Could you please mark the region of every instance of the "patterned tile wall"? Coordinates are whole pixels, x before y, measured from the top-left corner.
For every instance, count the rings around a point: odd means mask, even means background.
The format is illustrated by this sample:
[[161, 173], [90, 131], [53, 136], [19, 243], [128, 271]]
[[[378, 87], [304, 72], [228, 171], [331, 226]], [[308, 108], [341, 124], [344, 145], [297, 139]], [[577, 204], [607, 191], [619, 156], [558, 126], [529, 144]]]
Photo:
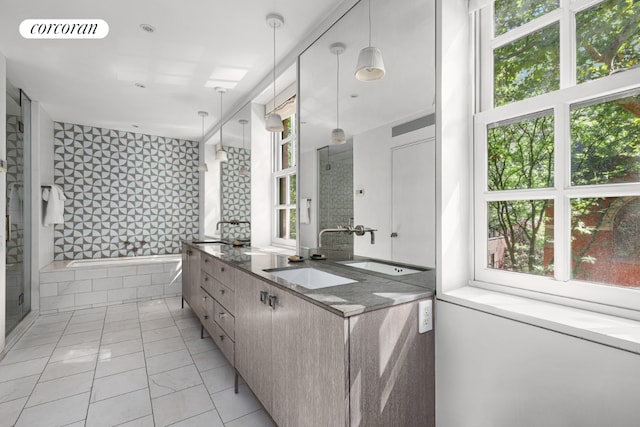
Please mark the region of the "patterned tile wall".
[[[346, 225], [354, 218], [353, 199], [353, 150], [342, 151], [337, 155], [331, 152], [331, 147], [320, 148], [318, 169], [319, 177], [319, 230], [326, 228], [334, 228], [338, 225]], [[325, 233], [322, 238], [322, 247], [342, 250], [353, 253], [353, 236], [345, 233]]]
[[[23, 262], [24, 258], [24, 218], [12, 212], [11, 206], [21, 207], [20, 211], [24, 206], [24, 146], [23, 133], [19, 131], [19, 116], [7, 115], [6, 120], [6, 149], [7, 167], [6, 180], [7, 214], [11, 215], [11, 240], [7, 241], [6, 248], [7, 252], [6, 257], [7, 264], [19, 264]], [[18, 198], [11, 203], [11, 196]]]
[[132, 246], [124, 243], [128, 241], [140, 247], [142, 241], [146, 242], [136, 255], [180, 254], [182, 240], [197, 238], [199, 233], [198, 178], [199, 149], [198, 142], [57, 122], [54, 129], [54, 182], [63, 189], [67, 199], [65, 203], [65, 223], [54, 226], [55, 260], [133, 256]]
[[[228, 161], [223, 163], [221, 169], [221, 216], [222, 220], [235, 220], [250, 221], [251, 217], [251, 187], [250, 176], [242, 176], [239, 171], [243, 166], [250, 170], [250, 150], [234, 147], [225, 147], [225, 150], [228, 154]], [[251, 236], [250, 226], [246, 224], [233, 225], [227, 224], [221, 224], [222, 229], [221, 236], [223, 239], [234, 240], [250, 240]]]

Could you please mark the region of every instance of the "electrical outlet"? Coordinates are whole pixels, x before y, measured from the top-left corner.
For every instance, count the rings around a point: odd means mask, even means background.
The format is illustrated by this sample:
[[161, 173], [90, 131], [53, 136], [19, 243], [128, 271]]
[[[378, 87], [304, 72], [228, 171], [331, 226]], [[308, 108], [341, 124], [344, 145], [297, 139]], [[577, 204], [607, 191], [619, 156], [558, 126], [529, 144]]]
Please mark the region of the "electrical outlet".
[[424, 333], [429, 331], [433, 329], [433, 311], [432, 300], [427, 300], [419, 302], [418, 306], [419, 310], [418, 323], [419, 333]]

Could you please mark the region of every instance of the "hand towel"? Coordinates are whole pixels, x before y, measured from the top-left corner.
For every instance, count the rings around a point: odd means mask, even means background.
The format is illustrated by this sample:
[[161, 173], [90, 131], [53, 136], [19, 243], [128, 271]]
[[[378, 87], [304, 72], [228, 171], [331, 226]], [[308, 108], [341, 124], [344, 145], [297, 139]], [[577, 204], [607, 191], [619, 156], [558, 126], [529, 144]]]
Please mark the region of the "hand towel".
[[310, 222], [310, 211], [311, 199], [306, 198], [302, 198], [300, 201], [300, 223], [303, 224], [309, 224]]
[[50, 189], [43, 189], [43, 200], [47, 201], [45, 209], [44, 225], [46, 226], [54, 224], [60, 224], [64, 223], [64, 202], [66, 198], [61, 188], [53, 184]]
[[9, 191], [8, 213], [10, 216], [12, 224], [23, 224], [23, 199], [21, 190], [22, 186], [16, 183], [11, 183]]

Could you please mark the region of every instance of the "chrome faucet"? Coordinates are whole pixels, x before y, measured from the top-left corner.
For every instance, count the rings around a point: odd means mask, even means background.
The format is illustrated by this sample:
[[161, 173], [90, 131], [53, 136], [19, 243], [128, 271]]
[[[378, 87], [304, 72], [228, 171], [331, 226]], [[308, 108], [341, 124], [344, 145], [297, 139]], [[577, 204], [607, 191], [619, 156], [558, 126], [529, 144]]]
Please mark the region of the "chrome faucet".
[[318, 237], [318, 248], [322, 248], [322, 234], [330, 232], [339, 232], [351, 234], [356, 234], [357, 236], [361, 236], [368, 232], [371, 233], [371, 244], [375, 244], [375, 236], [374, 232], [378, 230], [376, 229], [369, 228], [362, 225], [353, 226], [350, 224], [346, 226], [337, 226], [337, 228], [331, 228], [323, 229], [319, 232]]
[[233, 220], [230, 220], [226, 221], [221, 221], [217, 222], [216, 226], [216, 230], [220, 230], [219, 229], [220, 224], [229, 224], [233, 225], [246, 224], [251, 224], [250, 221]]

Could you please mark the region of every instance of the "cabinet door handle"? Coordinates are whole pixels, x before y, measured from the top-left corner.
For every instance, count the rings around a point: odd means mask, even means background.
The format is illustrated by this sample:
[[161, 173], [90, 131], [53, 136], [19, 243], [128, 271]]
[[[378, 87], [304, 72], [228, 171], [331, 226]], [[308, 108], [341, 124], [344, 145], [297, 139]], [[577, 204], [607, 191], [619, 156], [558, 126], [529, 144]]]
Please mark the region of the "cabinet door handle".
[[224, 319], [226, 317], [226, 313], [220, 312], [219, 314], [219, 318], [222, 319]]
[[224, 335], [221, 335], [219, 336], [221, 341], [225, 340], [224, 339]]
[[223, 268], [222, 266], [220, 269], [221, 272], [224, 272], [225, 270], [224, 266]]
[[206, 258], [205, 259], [205, 263], [208, 263], [209, 260]]
[[263, 304], [267, 304], [268, 292], [264, 291], [261, 291], [260, 294], [260, 300]]
[[201, 301], [206, 302], [208, 297], [206, 297], [206, 296], [201, 299], [203, 300]]
[[209, 319], [209, 317], [210, 316], [206, 315], [204, 317], [205, 320]]
[[277, 300], [277, 296], [272, 296], [274, 295], [270, 296], [269, 297], [268, 301], [270, 309], [275, 309]]
[[225, 290], [224, 289], [220, 289], [220, 291], [219, 291], [221, 295], [224, 295], [225, 294]]

